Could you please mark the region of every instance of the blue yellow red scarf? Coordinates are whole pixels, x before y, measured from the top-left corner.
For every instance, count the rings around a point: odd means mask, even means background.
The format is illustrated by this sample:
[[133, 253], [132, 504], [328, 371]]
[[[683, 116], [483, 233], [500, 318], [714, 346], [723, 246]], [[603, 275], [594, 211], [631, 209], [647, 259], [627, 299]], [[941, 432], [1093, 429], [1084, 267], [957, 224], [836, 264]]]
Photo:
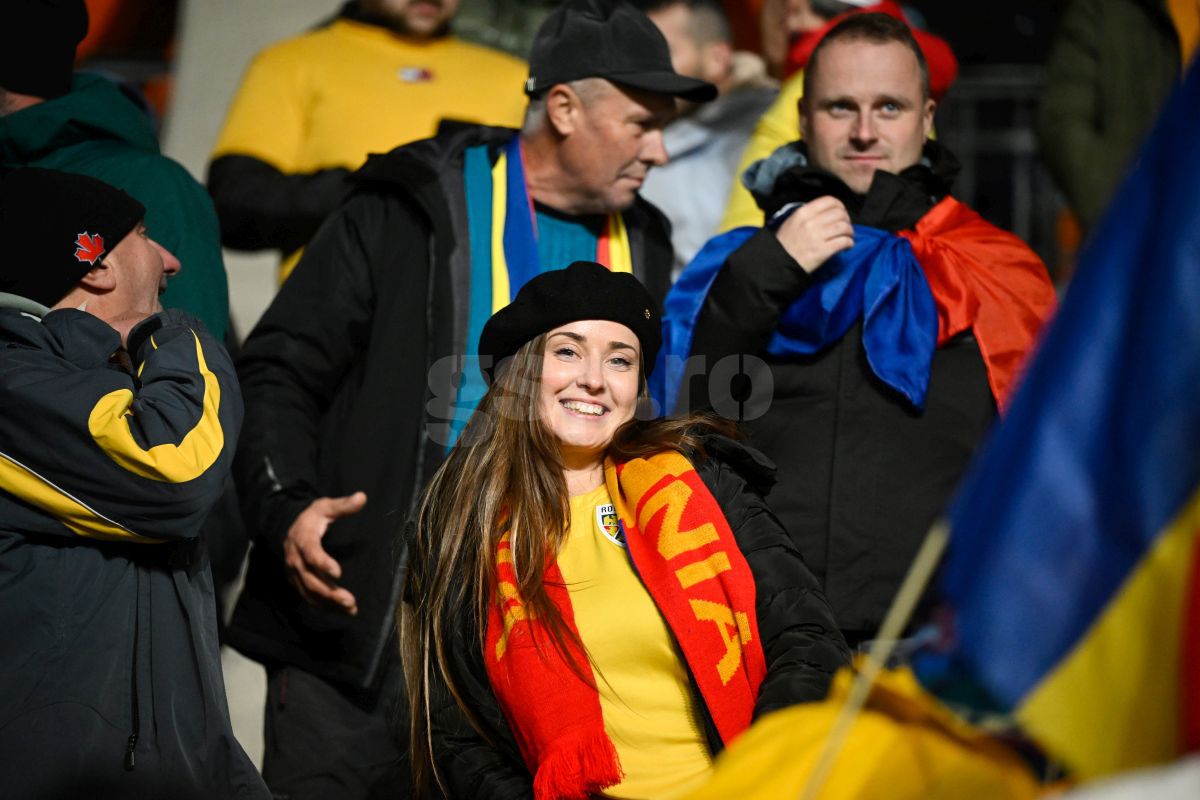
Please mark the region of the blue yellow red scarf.
[[[678, 453], [668, 452], [618, 465], [606, 460], [605, 480], [625, 533], [630, 559], [671, 630], [723, 741], [728, 744], [749, 726], [766, 667], [757, 624], [755, 581], [719, 506], [690, 462]], [[519, 595], [508, 534], [497, 547], [497, 600], [489, 610], [484, 654], [489, 680], [533, 777], [536, 800], [584, 800], [622, 780], [618, 753], [606, 733], [594, 676], [586, 683], [551, 645], [549, 634], [528, 615]], [[558, 567], [549, 563], [545, 575], [546, 591], [568, 627], [577, 634], [569, 593]], [[589, 671], [587, 655], [573, 643], [567, 647], [574, 662]]]
[[[773, 355], [811, 355], [838, 341], [856, 323], [862, 320], [864, 349], [872, 371], [916, 408], [923, 408], [935, 349], [963, 330], [972, 329], [984, 360], [993, 397], [1003, 412], [1024, 359], [1034, 344], [1039, 329], [1055, 308], [1055, 293], [1041, 260], [1015, 236], [1000, 230], [951, 197], [945, 197], [909, 229], [895, 234], [855, 224], [855, 246], [831, 258], [816, 274], [817, 282], [784, 312], [766, 350]], [[685, 270], [665, 300], [664, 341], [656, 374], [652, 377], [652, 393], [668, 410], [674, 407], [692, 343], [694, 329], [708, 292], [726, 258], [760, 229], [743, 226], [710, 240]]]
[[[532, 200], [528, 192], [519, 135], [514, 135], [496, 154], [486, 145], [471, 147], [464, 152], [464, 177], [471, 265], [466, 362], [458, 389], [448, 450], [452, 447], [487, 388], [476, 362], [478, 341], [484, 325], [492, 314], [509, 304], [526, 282], [544, 270], [563, 268], [566, 264], [541, 264], [538, 256], [536, 223]], [[632, 254], [625, 224], [621, 213], [611, 213], [597, 243], [596, 261], [617, 272], [632, 272]]]

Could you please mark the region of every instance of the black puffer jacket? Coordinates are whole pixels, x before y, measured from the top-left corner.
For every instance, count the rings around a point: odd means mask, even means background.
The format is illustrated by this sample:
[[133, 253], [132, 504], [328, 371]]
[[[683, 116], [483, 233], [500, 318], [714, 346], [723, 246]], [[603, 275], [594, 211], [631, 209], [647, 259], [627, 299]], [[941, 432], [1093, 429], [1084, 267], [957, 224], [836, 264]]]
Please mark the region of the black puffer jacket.
[[[754, 718], [789, 705], [824, 699], [834, 671], [848, 663], [849, 653], [815, 579], [763, 497], [775, 480], [775, 467], [760, 453], [725, 437], [711, 436], [704, 441], [707, 458], [698, 461], [696, 469], [720, 506], [754, 576], [757, 591], [756, 614], [768, 671], [754, 709]], [[461, 623], [446, 632], [451, 645], [455, 676], [465, 700], [485, 727], [490, 743], [474, 729], [441, 684], [433, 703], [436, 707], [432, 722], [433, 744], [439, 773], [447, 788], [449, 800], [526, 800], [533, 797], [532, 780], [489, 683], [475, 623], [464, 613]], [[711, 751], [715, 754], [723, 747], [711, 716], [696, 690], [695, 694]]]
[[[237, 363], [247, 411], [234, 474], [255, 542], [246, 583], [228, 631], [227, 641], [254, 660], [289, 664], [333, 680], [364, 687], [375, 685], [389, 648], [401, 574], [400, 531], [413, 502], [444, 457], [454, 392], [455, 358], [466, 350], [470, 258], [462, 170], [462, 151], [478, 143], [501, 144], [515, 133], [510, 129], [449, 125], [440, 135], [372, 158], [354, 177], [359, 189], [320, 229], [294, 271], [243, 346]], [[363, 489], [369, 498], [363, 511], [332, 523], [322, 543], [343, 568], [342, 583], [358, 600], [358, 616], [307, 605], [288, 582], [281, 553], [286, 532], [299, 513], [318, 497], [343, 495]], [[665, 221], [655, 208], [640, 200], [625, 215], [636, 274], [660, 302], [668, 287], [672, 255]]]
[[0, 648], [0, 795], [6, 798], [169, 798], [180, 800], [270, 797], [270, 793], [231, 731], [221, 671], [213, 586], [200, 532], [210, 509], [219, 496], [237, 438], [242, 409], [232, 362], [197, 320], [177, 309], [151, 316], [132, 330], [127, 351], [131, 369], [116, 365], [125, 355], [118, 332], [103, 321], [79, 309], [54, 310], [41, 317], [0, 307]]
[[[822, 586], [842, 630], [851, 640], [874, 634], [923, 537], [953, 490], [975, 447], [996, 414], [979, 346], [969, 331], [945, 343], [934, 354], [925, 410], [918, 411], [878, 380], [867, 363], [859, 323], [837, 343], [809, 357], [773, 357], [764, 351], [783, 311], [815, 282], [785, 251], [772, 232], [763, 229], [730, 256], [720, 270], [697, 321], [692, 351], [712, 364], [731, 354], [756, 354], [758, 361], [746, 360], [746, 373], [758, 391], [773, 384], [773, 396], [765, 410], [754, 398], [743, 408], [750, 441], [779, 465], [780, 481], [771, 503]], [[894, 232], [911, 226], [948, 192], [959, 164], [943, 149], [933, 143], [926, 145], [926, 160], [898, 175], [878, 171], [867, 195], [857, 195], [831, 173], [798, 164], [780, 174], [760, 203], [769, 214], [786, 204], [832, 194], [845, 204], [853, 222]], [[696, 379], [690, 387], [693, 407], [709, 406], [708, 381]], [[791, 148], [803, 155], [802, 143]]]

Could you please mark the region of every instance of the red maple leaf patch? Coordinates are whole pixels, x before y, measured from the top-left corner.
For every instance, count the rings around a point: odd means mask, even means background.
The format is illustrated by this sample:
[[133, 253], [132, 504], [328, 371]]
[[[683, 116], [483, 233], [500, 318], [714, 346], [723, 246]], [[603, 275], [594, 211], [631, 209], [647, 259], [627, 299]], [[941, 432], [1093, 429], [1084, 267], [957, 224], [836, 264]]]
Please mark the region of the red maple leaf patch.
[[104, 239], [99, 235], [94, 235], [86, 233], [77, 234], [75, 256], [78, 261], [88, 263], [92, 265], [105, 254]]

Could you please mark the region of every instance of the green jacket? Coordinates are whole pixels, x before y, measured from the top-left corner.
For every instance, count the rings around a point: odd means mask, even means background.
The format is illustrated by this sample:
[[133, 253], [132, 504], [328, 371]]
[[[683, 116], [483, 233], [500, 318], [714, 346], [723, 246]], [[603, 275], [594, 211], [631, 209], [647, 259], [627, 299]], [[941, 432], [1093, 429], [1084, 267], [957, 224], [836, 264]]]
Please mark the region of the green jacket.
[[1037, 131], [1042, 157], [1086, 230], [1097, 222], [1172, 87], [1179, 81], [1181, 66], [1179, 42], [1164, 0], [1073, 0], [1066, 10], [1046, 67], [1046, 80], [1038, 112]]
[[162, 300], [165, 307], [180, 308], [200, 318], [219, 341], [224, 340], [229, 326], [228, 286], [221, 253], [218, 222], [208, 193], [180, 164], [160, 154], [157, 138], [150, 118], [109, 81], [96, 75], [76, 74], [70, 93], [0, 118], [0, 163], [6, 166], [30, 165], [89, 175], [127, 191], [147, 208], [146, 223], [151, 237], [173, 253], [183, 265], [179, 274], [172, 278]]

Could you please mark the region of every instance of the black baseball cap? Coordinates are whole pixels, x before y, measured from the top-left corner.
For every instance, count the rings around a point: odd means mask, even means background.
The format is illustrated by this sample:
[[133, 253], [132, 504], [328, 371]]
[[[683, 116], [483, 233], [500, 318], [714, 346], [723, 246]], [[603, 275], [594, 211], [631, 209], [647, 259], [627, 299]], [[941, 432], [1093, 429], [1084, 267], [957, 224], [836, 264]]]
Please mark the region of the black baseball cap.
[[545, 19], [535, 36], [529, 55], [529, 76], [524, 89], [529, 96], [538, 96], [557, 84], [593, 77], [603, 78], [623, 86], [675, 96], [694, 102], [708, 102], [717, 96], [717, 88], [708, 82], [684, 76], [674, 71], [667, 42], [659, 30], [645, 14], [624, 0], [567, 0]]

